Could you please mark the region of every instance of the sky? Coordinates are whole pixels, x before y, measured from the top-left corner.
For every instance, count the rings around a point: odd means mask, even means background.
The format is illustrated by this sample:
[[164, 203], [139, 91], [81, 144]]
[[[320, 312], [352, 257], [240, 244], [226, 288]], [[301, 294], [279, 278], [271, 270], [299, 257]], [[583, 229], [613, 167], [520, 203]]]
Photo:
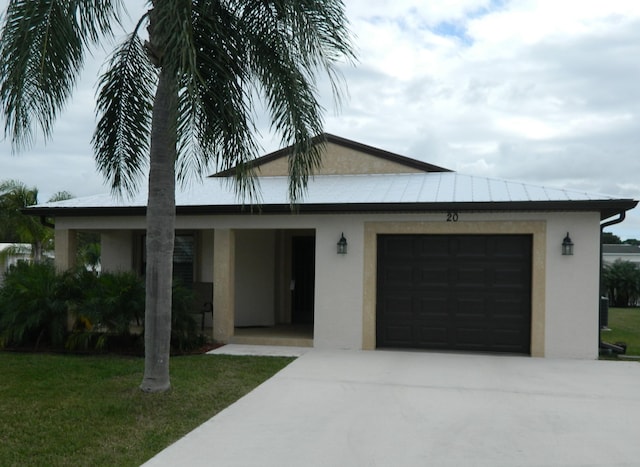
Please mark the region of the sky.
[[[335, 135], [468, 174], [629, 198], [640, 199], [640, 2], [636, 0], [432, 0], [344, 0], [358, 58], [357, 63], [340, 65], [347, 91], [339, 107], [334, 103], [326, 80], [319, 82], [320, 99], [326, 109], [325, 130]], [[89, 57], [73, 97], [59, 117], [49, 141], [38, 140], [31, 148], [12, 155], [10, 141], [0, 139], [0, 180], [16, 179], [39, 189], [41, 202], [62, 189], [80, 197], [109, 191], [95, 168], [90, 141], [97, 121], [94, 112], [97, 79], [112, 43]], [[626, 222], [606, 229], [623, 238], [640, 238], [640, 207], [628, 213]], [[266, 124], [261, 132], [264, 154], [280, 148], [278, 139], [269, 134]], [[143, 0], [126, 1], [133, 22], [145, 8]], [[8, 0], [0, 0], [0, 11], [5, 11]]]

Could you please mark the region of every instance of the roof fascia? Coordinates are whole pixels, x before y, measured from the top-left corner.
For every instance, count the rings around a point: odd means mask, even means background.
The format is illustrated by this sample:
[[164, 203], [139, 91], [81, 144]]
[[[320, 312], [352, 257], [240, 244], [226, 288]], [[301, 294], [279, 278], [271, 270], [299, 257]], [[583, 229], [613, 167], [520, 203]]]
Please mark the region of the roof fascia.
[[[552, 201], [488, 202], [402, 203], [351, 203], [329, 204], [300, 204], [293, 207], [289, 204], [247, 205], [217, 205], [177, 206], [176, 211], [177, 215], [249, 214], [253, 213], [270, 214], [285, 214], [293, 212], [301, 214], [362, 213], [375, 213], [445, 212], [449, 211], [464, 212], [524, 212], [529, 211], [600, 212], [601, 220], [606, 219], [618, 213], [632, 209], [639, 203], [632, 199], [617, 199], [614, 200]], [[114, 216], [145, 216], [147, 207], [136, 206], [134, 207], [124, 207], [28, 208], [23, 211], [27, 214], [37, 216], [59, 217]]]

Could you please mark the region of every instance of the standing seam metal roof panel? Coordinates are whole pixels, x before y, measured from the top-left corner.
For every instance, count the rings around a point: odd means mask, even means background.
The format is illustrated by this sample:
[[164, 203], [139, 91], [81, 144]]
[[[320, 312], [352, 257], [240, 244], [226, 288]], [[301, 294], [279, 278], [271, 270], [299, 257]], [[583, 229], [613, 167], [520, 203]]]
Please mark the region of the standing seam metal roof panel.
[[[338, 175], [316, 176], [309, 180], [307, 192], [299, 204], [360, 204], [409, 203], [494, 202], [563, 201], [614, 200], [621, 197], [544, 187], [535, 185], [458, 174], [453, 171], [409, 174]], [[220, 178], [207, 178], [201, 183], [195, 183], [189, 188], [176, 190], [176, 206], [218, 206], [247, 205], [249, 200], [239, 200], [231, 184]], [[39, 208], [114, 207], [127, 207], [146, 206], [146, 190], [142, 190], [131, 199], [114, 197], [109, 194], [92, 196], [38, 205]], [[288, 177], [261, 177], [260, 181], [261, 193], [260, 202], [264, 205], [288, 205]]]

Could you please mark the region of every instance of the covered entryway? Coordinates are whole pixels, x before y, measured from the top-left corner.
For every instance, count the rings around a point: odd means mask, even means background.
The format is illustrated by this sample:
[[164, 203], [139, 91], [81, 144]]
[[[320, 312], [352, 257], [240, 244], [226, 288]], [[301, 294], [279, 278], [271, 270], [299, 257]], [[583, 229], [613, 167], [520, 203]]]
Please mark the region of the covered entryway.
[[315, 278], [315, 236], [293, 236], [292, 241], [291, 288], [292, 297], [291, 302], [291, 322], [294, 324], [305, 324], [312, 325], [314, 320], [314, 300]]
[[233, 233], [235, 243], [234, 276], [233, 334], [229, 336], [229, 342], [243, 344], [312, 346], [314, 322], [315, 232], [310, 229], [236, 229]]
[[388, 235], [378, 235], [376, 335], [377, 347], [386, 347], [531, 353], [531, 323], [532, 235]]

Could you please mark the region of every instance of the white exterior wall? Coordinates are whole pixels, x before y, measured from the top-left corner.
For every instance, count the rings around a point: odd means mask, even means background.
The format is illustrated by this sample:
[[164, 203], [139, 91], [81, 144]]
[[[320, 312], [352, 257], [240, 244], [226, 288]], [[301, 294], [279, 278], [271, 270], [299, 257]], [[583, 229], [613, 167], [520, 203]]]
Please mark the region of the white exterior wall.
[[115, 230], [101, 233], [101, 271], [108, 272], [131, 271], [133, 263], [133, 235], [131, 231], [127, 230]]
[[[546, 357], [597, 359], [598, 355], [599, 305], [600, 231], [598, 213], [560, 213], [548, 215], [547, 226], [546, 283], [545, 352]], [[574, 256], [562, 256], [561, 251], [561, 244], [568, 231], [574, 244]]]
[[275, 314], [274, 310], [275, 296], [274, 278], [275, 260], [275, 232], [259, 230], [238, 230], [235, 234], [235, 326], [271, 326], [275, 324]]
[[[490, 223], [497, 232], [515, 222], [531, 222], [545, 224], [540, 244], [546, 246], [546, 251], [538, 255], [543, 278], [539, 289], [532, 294], [542, 294], [542, 314], [532, 326], [536, 333], [543, 333], [539, 355], [558, 358], [598, 358], [599, 252], [599, 213], [507, 213], [462, 213], [455, 224], [446, 222], [446, 213], [410, 214], [249, 215], [207, 216], [182, 216], [177, 221], [176, 229], [233, 229], [239, 237], [236, 254], [243, 256], [243, 229], [316, 229], [316, 269], [314, 347], [360, 349], [364, 346], [363, 330], [370, 326], [365, 315], [364, 279], [370, 271], [365, 271], [364, 234], [366, 222], [413, 223], [438, 224], [440, 233], [473, 231], [475, 224]], [[90, 229], [101, 228], [120, 229], [144, 228], [144, 218], [100, 218], [88, 219], [60, 218], [57, 222], [58, 228]], [[561, 256], [560, 245], [568, 230], [575, 245], [575, 254], [570, 257]], [[125, 245], [123, 235], [114, 237], [110, 251], [118, 249], [115, 263], [124, 264], [124, 255], [120, 245]], [[247, 295], [253, 288], [239, 273], [236, 300]], [[348, 255], [336, 255], [336, 244], [342, 231], [348, 241]], [[242, 321], [244, 305], [236, 304], [236, 324]], [[266, 267], [258, 276], [267, 282]], [[236, 260], [240, 268], [248, 259]], [[103, 249], [103, 259], [111, 254]], [[258, 264], [252, 253], [252, 264]], [[202, 260], [211, 257], [208, 251]], [[271, 263], [271, 257], [262, 259]]]
[[[348, 349], [362, 349], [363, 301], [363, 221], [352, 222], [348, 216], [333, 216], [323, 221], [316, 231], [316, 276], [314, 332], [314, 347], [321, 348]], [[348, 243], [348, 252], [344, 255], [337, 255], [337, 243], [342, 232]]]
[[603, 256], [603, 261], [608, 264], [612, 264], [618, 260], [623, 261], [634, 263], [637, 265], [640, 265], [640, 255], [636, 253], [637, 254], [620, 254], [604, 253]]

